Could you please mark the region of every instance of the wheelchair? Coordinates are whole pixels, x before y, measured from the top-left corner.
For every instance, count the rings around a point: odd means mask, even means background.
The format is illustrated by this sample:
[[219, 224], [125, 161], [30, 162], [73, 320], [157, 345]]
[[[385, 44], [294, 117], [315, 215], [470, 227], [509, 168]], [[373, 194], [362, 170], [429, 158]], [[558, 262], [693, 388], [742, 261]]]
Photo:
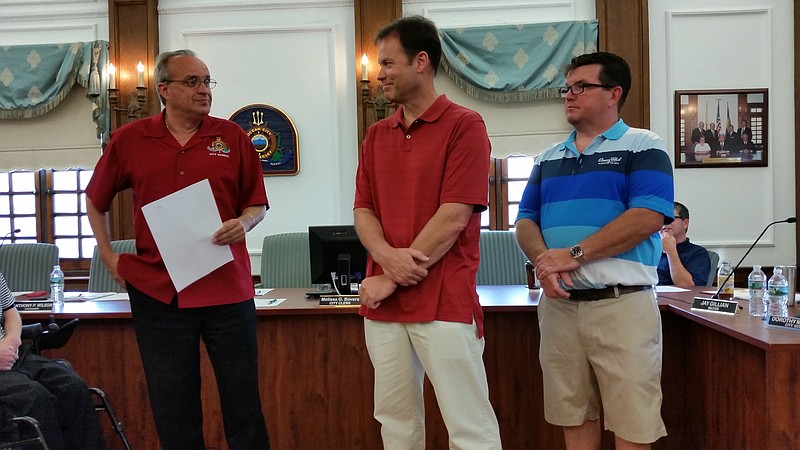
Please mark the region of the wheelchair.
[[[37, 448], [49, 450], [42, 433], [38, 421], [30, 417], [22, 416], [0, 420], [0, 450], [12, 449]], [[40, 322], [22, 326], [22, 340], [30, 343], [33, 353], [40, 354], [41, 350], [58, 349], [65, 345], [79, 323], [79, 319], [75, 318], [63, 325], [56, 323], [55, 318], [51, 315], [46, 330]], [[100, 388], [88, 387], [94, 399], [95, 412], [105, 412], [113, 429], [120, 439], [126, 450], [131, 450], [128, 440], [124, 433], [122, 423], [117, 417], [105, 393]], [[74, 370], [71, 364], [63, 359], [54, 359], [52, 360]], [[0, 410], [0, 419], [4, 411]]]

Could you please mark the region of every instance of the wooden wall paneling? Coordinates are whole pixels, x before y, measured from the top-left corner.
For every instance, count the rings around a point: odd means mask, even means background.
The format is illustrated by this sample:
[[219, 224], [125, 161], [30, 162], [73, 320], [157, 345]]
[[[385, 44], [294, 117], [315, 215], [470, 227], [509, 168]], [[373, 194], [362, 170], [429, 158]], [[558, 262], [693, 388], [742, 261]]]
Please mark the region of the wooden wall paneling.
[[[630, 64], [632, 75], [632, 86], [620, 115], [627, 124], [634, 127], [649, 128], [650, 124], [649, 54], [649, 34], [647, 0], [596, 0], [596, 8], [600, 31], [599, 42], [599, 50], [608, 51], [622, 56]], [[661, 99], [666, 102], [671, 99]]]
[[[794, 16], [793, 24], [794, 30], [794, 96], [795, 144], [795, 174], [794, 178], [795, 182], [795, 215], [800, 209], [800, 195], [797, 195], [798, 189], [798, 177], [800, 177], [800, 158], [797, 154], [797, 149], [800, 148], [800, 57], [797, 55], [800, 50], [800, 6], [795, 1], [793, 4], [794, 8], [793, 12]], [[800, 233], [800, 223], [796, 223], [795, 226], [796, 251], [795, 264], [800, 263], [800, 239], [797, 238]]]
[[[109, 20], [110, 52], [109, 59], [117, 68], [117, 87], [119, 91], [118, 108], [126, 109], [132, 93], [136, 89], [137, 79], [136, 65], [141, 60], [145, 67], [145, 77], [147, 89], [146, 102], [141, 111], [141, 117], [160, 113], [160, 106], [153, 77], [154, 61], [159, 51], [158, 45], [159, 35], [158, 25], [157, 0], [109, 0]], [[109, 215], [111, 224], [111, 236], [114, 240], [134, 238], [133, 225], [133, 204], [131, 191], [127, 190], [118, 194], [113, 204]], [[126, 123], [128, 119], [126, 111], [112, 111], [112, 126], [116, 127]]]
[[372, 114], [372, 107], [365, 105], [362, 100], [361, 65], [361, 55], [366, 53], [369, 59], [369, 81], [370, 97], [379, 84], [376, 79], [379, 68], [377, 58], [377, 49], [373, 41], [376, 34], [381, 28], [402, 16], [402, 0], [354, 0], [356, 60], [352, 63], [356, 64], [357, 101], [358, 127], [358, 138], [359, 146], [363, 140], [367, 129], [374, 121]]

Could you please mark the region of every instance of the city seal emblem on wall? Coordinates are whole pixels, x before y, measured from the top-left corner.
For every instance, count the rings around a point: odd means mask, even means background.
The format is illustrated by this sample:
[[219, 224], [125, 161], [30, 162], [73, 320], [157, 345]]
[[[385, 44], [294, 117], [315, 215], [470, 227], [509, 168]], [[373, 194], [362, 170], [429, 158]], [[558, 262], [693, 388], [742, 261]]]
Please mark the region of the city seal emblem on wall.
[[241, 127], [248, 135], [259, 158], [264, 175], [296, 175], [299, 171], [299, 161], [297, 132], [291, 120], [280, 110], [272, 106], [264, 104], [252, 104], [241, 108], [229, 118]]

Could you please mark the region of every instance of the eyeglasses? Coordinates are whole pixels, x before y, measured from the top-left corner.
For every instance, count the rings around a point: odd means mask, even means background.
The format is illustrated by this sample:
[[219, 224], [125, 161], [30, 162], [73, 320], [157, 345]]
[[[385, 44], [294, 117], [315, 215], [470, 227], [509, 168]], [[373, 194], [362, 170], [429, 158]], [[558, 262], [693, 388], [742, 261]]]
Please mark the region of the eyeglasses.
[[579, 95], [583, 93], [586, 88], [600, 88], [609, 89], [617, 86], [614, 85], [608, 85], [592, 83], [579, 82], [572, 85], [563, 86], [558, 89], [562, 97], [566, 96], [569, 91], [574, 95]]
[[674, 219], [677, 220], [685, 220], [685, 218], [683, 218], [680, 216], [674, 216]]
[[217, 82], [210, 78], [201, 79], [195, 76], [192, 76], [183, 80], [171, 80], [169, 79], [161, 81], [166, 83], [173, 82], [181, 83], [190, 88], [197, 88], [201, 83], [207, 87], [207, 88], [212, 89], [216, 86]]

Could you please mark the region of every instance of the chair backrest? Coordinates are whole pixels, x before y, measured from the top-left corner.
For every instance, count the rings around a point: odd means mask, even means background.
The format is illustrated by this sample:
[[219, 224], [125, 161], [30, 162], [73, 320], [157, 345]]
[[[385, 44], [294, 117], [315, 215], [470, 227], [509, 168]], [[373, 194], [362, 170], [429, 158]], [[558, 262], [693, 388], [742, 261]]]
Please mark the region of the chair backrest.
[[[88, 287], [88, 292], [125, 292], [124, 288], [117, 283], [111, 276], [102, 260], [99, 256], [97, 247], [96, 245], [94, 251], [90, 265]], [[136, 253], [135, 240], [120, 240], [111, 242], [112, 249], [118, 253]]]
[[49, 292], [49, 277], [54, 265], [59, 264], [59, 251], [57, 245], [45, 243], [15, 243], [0, 246], [0, 270], [3, 274], [11, 291], [44, 291]]
[[264, 236], [261, 258], [261, 286], [265, 288], [306, 288], [311, 287], [311, 274], [309, 258], [309, 241], [308, 232], [291, 232]]
[[525, 285], [527, 281], [525, 270], [525, 263], [527, 259], [519, 248], [513, 231], [503, 230], [482, 230], [480, 237], [480, 263], [477, 275], [477, 285]]
[[714, 284], [719, 263], [720, 257], [718, 253], [709, 250], [708, 252], [710, 260], [710, 270], [707, 281], [706, 286], [711, 286]]

